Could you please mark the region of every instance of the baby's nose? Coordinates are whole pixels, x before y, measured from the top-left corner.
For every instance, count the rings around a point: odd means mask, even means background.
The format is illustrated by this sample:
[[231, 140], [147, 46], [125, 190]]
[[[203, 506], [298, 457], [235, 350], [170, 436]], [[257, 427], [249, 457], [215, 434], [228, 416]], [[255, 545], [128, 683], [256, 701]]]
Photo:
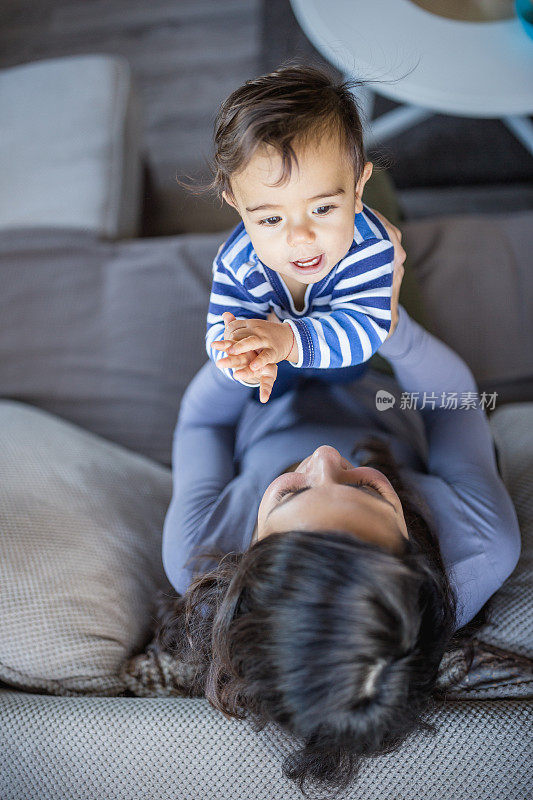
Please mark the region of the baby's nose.
[[288, 235], [289, 244], [294, 245], [305, 243], [311, 243], [315, 240], [315, 235], [312, 229], [307, 225], [298, 225], [291, 228]]

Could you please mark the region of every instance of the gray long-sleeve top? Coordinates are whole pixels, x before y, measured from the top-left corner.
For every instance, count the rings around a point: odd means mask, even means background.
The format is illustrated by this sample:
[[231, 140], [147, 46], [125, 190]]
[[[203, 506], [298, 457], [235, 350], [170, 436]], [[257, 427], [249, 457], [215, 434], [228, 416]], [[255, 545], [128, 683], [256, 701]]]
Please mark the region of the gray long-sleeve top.
[[[489, 424], [478, 402], [475, 407], [452, 410], [438, 406], [442, 394], [478, 392], [469, 368], [457, 354], [422, 328], [400, 306], [398, 328], [379, 350], [393, 368], [395, 378], [370, 370], [356, 383], [331, 385], [315, 381], [302, 383], [299, 387], [263, 405], [252, 399], [253, 390], [229, 380], [209, 361], [192, 380], [183, 397], [173, 442], [173, 494], [165, 521], [163, 536], [163, 563], [170, 582], [179, 593], [184, 593], [193, 577], [192, 566], [185, 563], [201, 548], [218, 549], [224, 553], [244, 551], [249, 547], [262, 495], [273, 479], [323, 444], [335, 446], [344, 457], [355, 463], [350, 453], [355, 443], [370, 433], [386, 439], [399, 465], [403, 480], [417, 490], [429, 509], [452, 585], [458, 596], [457, 628], [467, 623], [513, 571], [520, 553], [520, 534], [514, 507], [498, 474]], [[401, 391], [438, 399], [425, 404], [421, 410], [400, 408]], [[396, 397], [395, 405], [379, 411], [376, 407], [376, 392], [382, 389]]]

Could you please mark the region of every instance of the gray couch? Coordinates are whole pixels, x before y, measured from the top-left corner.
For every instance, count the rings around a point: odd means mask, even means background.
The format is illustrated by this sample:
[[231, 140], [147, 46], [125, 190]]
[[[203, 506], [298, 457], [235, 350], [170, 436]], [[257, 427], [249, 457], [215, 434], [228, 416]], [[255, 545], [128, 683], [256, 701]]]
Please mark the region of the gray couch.
[[[150, 686], [135, 680], [135, 668], [153, 634], [156, 591], [173, 594], [161, 568], [161, 526], [170, 497], [170, 448], [180, 398], [190, 378], [205, 360], [203, 337], [211, 261], [223, 234], [119, 240], [124, 204], [117, 201], [115, 222], [95, 216], [90, 227], [37, 219], [0, 222], [0, 475], [0, 615], [0, 797], [4, 800], [127, 800], [200, 797], [209, 800], [266, 800], [302, 796], [281, 774], [281, 761], [296, 744], [280, 730], [253, 731], [248, 723], [225, 719], [202, 699], [179, 698], [171, 664], [164, 664], [167, 696], [151, 696]], [[517, 800], [531, 796], [533, 777], [530, 761], [533, 674], [532, 505], [533, 441], [532, 279], [528, 273], [532, 212], [491, 217], [442, 218], [404, 224], [404, 240], [414, 274], [419, 278], [423, 312], [435, 332], [464, 355], [484, 391], [498, 393], [499, 406], [490, 418], [502, 473], [516, 506], [524, 542], [518, 568], [492, 600], [492, 617], [480, 634], [481, 648], [472, 669], [429, 717], [437, 725], [437, 735], [413, 737], [399, 752], [368, 761], [346, 799]], [[143, 146], [118, 123], [112, 137], [119, 164], [139, 160]], [[126, 102], [122, 121], [131, 118]], [[487, 670], [483, 657], [493, 654]]]

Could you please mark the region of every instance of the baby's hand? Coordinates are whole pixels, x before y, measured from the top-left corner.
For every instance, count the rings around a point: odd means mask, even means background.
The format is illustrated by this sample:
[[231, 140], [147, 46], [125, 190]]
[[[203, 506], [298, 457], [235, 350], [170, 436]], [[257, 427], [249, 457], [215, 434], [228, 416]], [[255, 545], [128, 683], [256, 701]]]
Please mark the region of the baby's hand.
[[[222, 316], [225, 326], [224, 339], [212, 343], [212, 348], [221, 351], [226, 351], [234, 344], [242, 338], [247, 335], [244, 331], [231, 331], [228, 326], [237, 318], [230, 312], [224, 312]], [[238, 369], [246, 370], [257, 355], [259, 351], [255, 350], [251, 350], [243, 354], [239, 355], [226, 356], [216, 362], [220, 369], [230, 368], [234, 370]], [[243, 379], [254, 383], [258, 381], [254, 375]]]
[[266, 403], [270, 396], [277, 374], [278, 369], [276, 364], [268, 364], [260, 370], [252, 372], [248, 367], [234, 371], [234, 375], [243, 381], [253, 383], [260, 382], [259, 392], [261, 402]]
[[[228, 356], [241, 355], [254, 351], [260, 353], [250, 363], [250, 368], [257, 373], [268, 364], [275, 364], [290, 358], [295, 349], [295, 341], [292, 329], [288, 326], [274, 321], [258, 319], [233, 319], [228, 322], [226, 329], [229, 335], [235, 342], [228, 350]], [[223, 366], [231, 366], [228, 362]], [[296, 356], [293, 360], [298, 361]]]
[[[258, 356], [259, 350], [249, 350], [244, 353], [227, 356], [215, 362], [220, 369], [230, 368], [234, 370], [234, 375], [240, 380], [253, 384], [260, 382], [260, 402], [267, 402], [271, 393], [273, 385], [277, 376], [277, 364], [267, 364], [262, 368], [252, 371], [249, 365]], [[231, 312], [226, 312], [222, 315], [225, 325], [225, 339], [212, 344], [213, 349], [226, 351], [230, 346], [248, 336], [248, 331], [243, 329], [231, 331], [228, 327], [236, 318]]]

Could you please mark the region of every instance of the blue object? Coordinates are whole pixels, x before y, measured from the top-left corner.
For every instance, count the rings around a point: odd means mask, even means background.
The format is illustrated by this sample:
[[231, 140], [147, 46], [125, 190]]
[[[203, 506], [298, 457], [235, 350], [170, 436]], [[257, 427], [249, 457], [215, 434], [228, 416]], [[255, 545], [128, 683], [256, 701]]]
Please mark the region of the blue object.
[[533, 4], [532, 0], [515, 0], [515, 6], [518, 18], [529, 37], [533, 39]]

